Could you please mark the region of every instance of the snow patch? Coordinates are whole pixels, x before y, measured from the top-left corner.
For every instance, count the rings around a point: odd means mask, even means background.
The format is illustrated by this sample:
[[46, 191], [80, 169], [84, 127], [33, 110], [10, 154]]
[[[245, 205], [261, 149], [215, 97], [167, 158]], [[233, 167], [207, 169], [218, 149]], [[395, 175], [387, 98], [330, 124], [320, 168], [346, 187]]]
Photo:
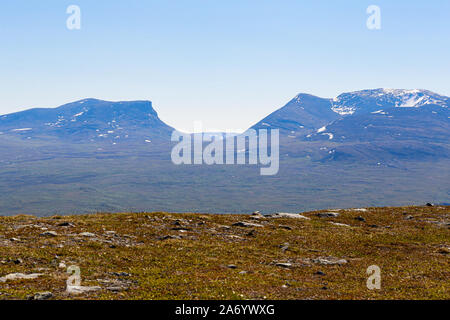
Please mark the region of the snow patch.
[[11, 131], [16, 132], [29, 131], [33, 129], [31, 128], [21, 128], [19, 129], [14, 129]]
[[340, 115], [350, 115], [354, 114], [356, 110], [355, 107], [339, 106], [334, 106], [331, 108], [333, 112], [337, 113]]
[[334, 137], [335, 136], [331, 133], [324, 133], [321, 135], [328, 135], [329, 136], [329, 140], [332, 140]]
[[368, 210], [364, 208], [354, 208], [356, 209], [352, 209], [352, 211], [367, 212]]

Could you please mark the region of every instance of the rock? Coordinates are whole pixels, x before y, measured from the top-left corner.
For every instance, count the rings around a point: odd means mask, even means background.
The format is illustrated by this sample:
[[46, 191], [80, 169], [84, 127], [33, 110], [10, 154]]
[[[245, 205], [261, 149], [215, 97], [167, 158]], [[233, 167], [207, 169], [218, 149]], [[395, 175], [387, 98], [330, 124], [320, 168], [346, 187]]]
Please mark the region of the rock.
[[369, 227], [374, 228], [378, 228], [379, 226], [375, 224], [371, 224], [373, 225], [369, 225]]
[[448, 221], [444, 220], [421, 220], [425, 222], [434, 224], [438, 226], [450, 226], [450, 223]]
[[246, 271], [240, 271], [239, 274], [243, 275], [249, 273]]
[[323, 276], [327, 275], [325, 273], [321, 271], [318, 271], [314, 274], [318, 275]]
[[317, 213], [316, 215], [321, 218], [325, 218], [338, 217], [339, 215], [339, 213], [333, 212], [323, 212], [321, 213]]
[[247, 233], [247, 237], [248, 236], [254, 237], [256, 235], [256, 231], [255, 230], [251, 230]]
[[288, 230], [292, 230], [292, 227], [285, 225], [279, 225], [279, 229], [280, 228]]
[[72, 223], [68, 222], [62, 222], [57, 225], [60, 227], [74, 227], [74, 225]]
[[260, 219], [265, 217], [258, 211], [255, 211], [255, 213], [254, 211], [250, 217], [252, 219]]
[[41, 232], [40, 236], [53, 237], [54, 237], [58, 236], [57, 232], [53, 231], [46, 231], [42, 233]]
[[25, 279], [35, 279], [43, 275], [44, 274], [38, 273], [29, 274], [17, 273], [11, 273], [13, 274], [9, 274], [3, 277], [0, 277], [0, 282], [12, 281], [16, 280]]
[[263, 225], [254, 223], [244, 222], [241, 221], [241, 222], [234, 223], [233, 226], [246, 227], [264, 227]]
[[292, 264], [291, 263], [287, 263], [279, 262], [275, 264], [275, 266], [285, 268], [291, 268], [292, 266]]
[[19, 264], [23, 263], [23, 260], [19, 258], [14, 260], [13, 261], [14, 264]]
[[110, 287], [106, 287], [106, 290], [113, 291], [113, 292], [117, 292], [121, 291], [126, 290], [126, 288], [118, 286], [112, 286]]
[[120, 277], [130, 277], [131, 275], [131, 274], [124, 272], [114, 272], [113, 275]]
[[53, 294], [50, 292], [38, 292], [40, 293], [36, 293], [33, 297], [32, 295], [31, 300], [47, 300], [53, 297]]
[[268, 216], [271, 218], [288, 218], [299, 219], [310, 220], [310, 218], [304, 216], [299, 214], [293, 213], [276, 213]]
[[446, 246], [442, 246], [439, 250], [438, 252], [441, 254], [450, 254], [450, 247]]
[[17, 238], [13, 238], [15, 237], [8, 239], [12, 242], [20, 242], [21, 240]]
[[340, 265], [348, 263], [348, 261], [344, 259], [341, 259], [333, 257], [320, 257], [318, 258], [310, 260], [314, 263], [316, 263], [324, 265]]
[[183, 227], [175, 227], [171, 229], [171, 230], [183, 232], [191, 231], [192, 229], [187, 228]]
[[77, 235], [80, 235], [78, 236], [89, 237], [95, 237], [96, 235], [92, 233], [88, 232], [83, 232]]
[[60, 262], [58, 266], [60, 269], [66, 269], [66, 264], [64, 262]]
[[114, 231], [106, 231], [105, 234], [112, 236], [112, 235], [116, 235], [116, 232]]
[[224, 235], [229, 238], [241, 240], [245, 238], [235, 235]]
[[238, 268], [237, 267], [236, 265], [231, 264], [227, 266], [227, 268], [234, 269]]
[[434, 205], [431, 203], [426, 203], [427, 208], [428, 207], [432, 207]]
[[354, 219], [362, 222], [365, 222], [366, 220], [364, 217], [360, 216], [359, 216]]
[[356, 208], [351, 210], [354, 211], [367, 212], [368, 210], [364, 208]]
[[415, 218], [411, 215], [409, 215], [405, 217], [405, 220], [411, 220]]
[[97, 286], [68, 286], [67, 288], [67, 292], [71, 294], [79, 294], [93, 292], [101, 290], [101, 287]]
[[168, 235], [160, 237], [159, 236], [158, 240], [162, 240], [163, 242], [163, 240], [174, 239], [183, 239], [179, 236], [175, 235]]
[[280, 246], [281, 250], [284, 252], [288, 250], [290, 245], [289, 243], [285, 243], [281, 245]]
[[347, 227], [351, 227], [351, 226], [346, 224], [333, 222], [328, 222], [333, 225]]

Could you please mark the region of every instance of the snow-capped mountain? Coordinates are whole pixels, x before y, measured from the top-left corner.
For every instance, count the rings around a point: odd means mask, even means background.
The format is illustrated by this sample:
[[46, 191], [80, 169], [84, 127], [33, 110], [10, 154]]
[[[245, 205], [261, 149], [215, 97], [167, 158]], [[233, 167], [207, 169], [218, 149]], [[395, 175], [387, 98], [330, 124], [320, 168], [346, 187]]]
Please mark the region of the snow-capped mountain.
[[417, 108], [431, 106], [439, 106], [443, 108], [448, 108], [450, 104], [450, 98], [445, 96], [440, 95], [427, 90], [383, 89], [373, 89], [344, 93], [332, 99], [322, 98], [302, 93], [297, 95], [282, 108], [274, 112], [256, 124], [253, 128], [276, 127], [281, 130], [290, 131], [307, 128], [312, 129], [318, 129], [330, 122], [352, 115], [374, 113], [383, 113], [383, 109], [398, 108]]
[[331, 109], [335, 112], [342, 116], [351, 115], [360, 112], [371, 112], [380, 107], [387, 108], [397, 107], [414, 108], [430, 105], [436, 105], [444, 107], [448, 107], [450, 101], [448, 97], [442, 96], [427, 90], [420, 90], [416, 89], [412, 90], [396, 89], [376, 89], [374, 90], [366, 90], [341, 94], [337, 97], [331, 99]]
[[267, 128], [280, 129], [282, 141], [291, 155], [308, 156], [317, 159], [342, 159], [365, 160], [373, 158], [373, 161], [402, 158], [416, 159], [423, 156], [432, 157], [450, 157], [450, 98], [425, 90], [383, 89], [376, 89], [344, 93], [333, 99], [326, 99], [300, 93], [286, 105], [251, 127], [256, 129]]

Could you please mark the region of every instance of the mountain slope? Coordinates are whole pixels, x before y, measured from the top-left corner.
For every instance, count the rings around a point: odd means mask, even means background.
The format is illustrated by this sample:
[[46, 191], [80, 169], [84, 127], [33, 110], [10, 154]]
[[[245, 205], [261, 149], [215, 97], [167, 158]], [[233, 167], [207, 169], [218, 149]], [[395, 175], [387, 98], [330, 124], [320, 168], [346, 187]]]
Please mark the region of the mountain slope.
[[263, 129], [278, 128], [282, 133], [297, 134], [303, 134], [339, 118], [339, 115], [331, 110], [330, 100], [321, 98], [306, 94], [299, 94], [282, 108], [274, 112], [254, 125], [251, 129]]

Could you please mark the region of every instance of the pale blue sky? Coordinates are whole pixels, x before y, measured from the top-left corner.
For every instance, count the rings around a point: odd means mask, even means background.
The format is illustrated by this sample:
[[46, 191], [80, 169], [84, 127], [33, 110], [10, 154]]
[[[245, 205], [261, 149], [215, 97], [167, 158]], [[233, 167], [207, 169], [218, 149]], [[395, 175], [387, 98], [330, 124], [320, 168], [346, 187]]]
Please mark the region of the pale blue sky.
[[[0, 5], [0, 114], [35, 107], [54, 107], [72, 101], [90, 97], [108, 100], [151, 100], [163, 121], [182, 130], [192, 130], [193, 121], [202, 120], [206, 129], [245, 129], [284, 104], [300, 92], [332, 98], [342, 92], [371, 88], [424, 88], [450, 96], [450, 0], [421, 1], [413, 0], [286, 1], [246, 0], [113, 0], [1, 0]], [[80, 31], [69, 31], [66, 27], [66, 9], [71, 3], [81, 7], [82, 26]], [[382, 29], [374, 32], [366, 28], [366, 8], [372, 4], [380, 6], [382, 15]]]

